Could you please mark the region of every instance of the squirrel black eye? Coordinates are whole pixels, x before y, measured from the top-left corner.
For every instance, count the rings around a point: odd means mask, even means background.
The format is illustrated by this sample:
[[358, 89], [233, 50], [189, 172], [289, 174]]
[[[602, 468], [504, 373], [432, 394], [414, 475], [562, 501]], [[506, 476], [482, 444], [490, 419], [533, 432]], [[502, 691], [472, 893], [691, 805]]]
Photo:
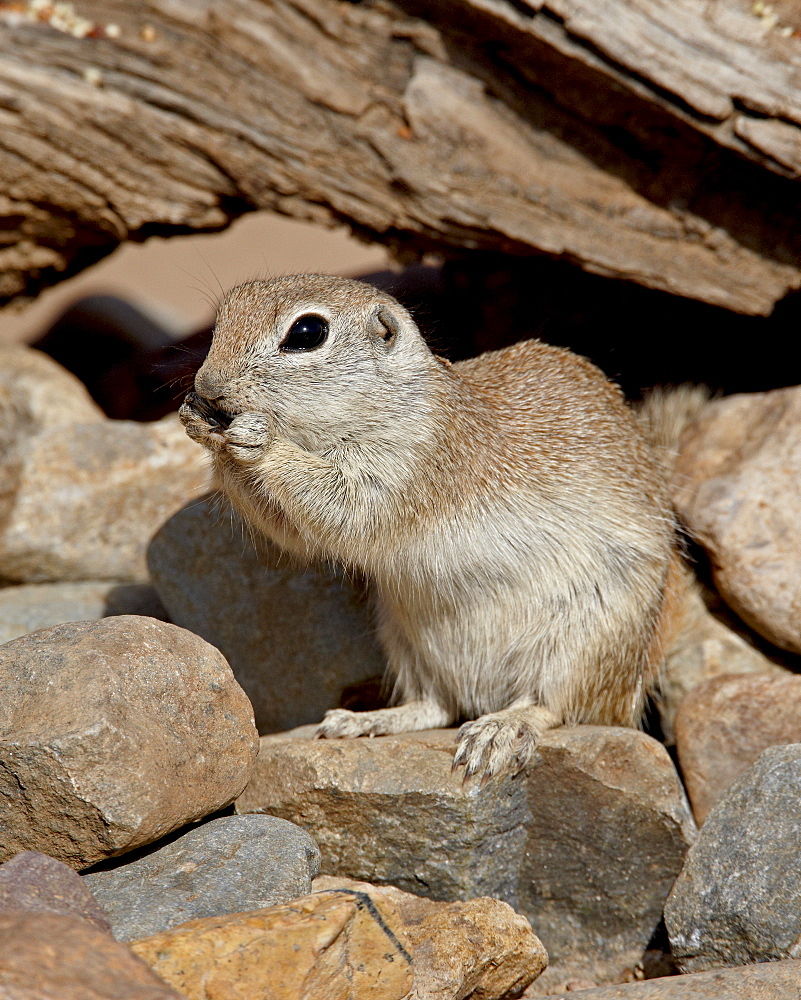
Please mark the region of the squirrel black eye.
[[327, 320], [319, 315], [308, 314], [298, 318], [291, 326], [287, 335], [278, 348], [283, 351], [309, 351], [321, 346], [328, 337], [329, 327]]

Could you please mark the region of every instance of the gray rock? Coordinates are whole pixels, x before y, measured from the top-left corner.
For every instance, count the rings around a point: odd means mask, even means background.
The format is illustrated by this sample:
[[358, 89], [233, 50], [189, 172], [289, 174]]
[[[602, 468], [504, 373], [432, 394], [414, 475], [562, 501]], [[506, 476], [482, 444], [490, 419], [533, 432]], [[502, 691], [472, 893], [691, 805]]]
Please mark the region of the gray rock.
[[579, 954], [593, 974], [601, 965], [611, 977], [632, 971], [660, 920], [663, 905], [695, 830], [676, 771], [662, 745], [635, 730], [587, 726], [555, 730], [545, 734], [533, 763], [521, 774], [479, 784], [452, 773], [455, 729], [369, 739], [310, 740], [310, 727], [292, 734], [264, 737], [252, 780], [235, 805], [239, 812], [264, 811], [302, 824], [321, 846], [323, 873], [394, 885], [414, 894], [449, 901], [493, 895], [527, 916], [554, 961]]
[[137, 614], [162, 620], [166, 619], [166, 612], [155, 590], [149, 584], [123, 584], [103, 581], [30, 584], [0, 588], [0, 644], [45, 627], [75, 621], [93, 620], [116, 615]]
[[123, 942], [146, 937], [194, 919], [265, 908], [309, 893], [320, 864], [320, 851], [310, 836], [298, 826], [273, 816], [231, 816], [209, 821], [143, 857], [107, 870], [87, 873], [82, 877], [109, 917], [115, 937]]
[[148, 582], [145, 553], [148, 542], [160, 525], [189, 499], [207, 491], [210, 476], [204, 451], [187, 437], [174, 414], [152, 424], [107, 420], [99, 422], [46, 427], [32, 436], [7, 459], [0, 458], [0, 480], [5, 484], [0, 500], [0, 578], [17, 584], [66, 580], [108, 580]]
[[51, 857], [35, 852], [24, 851], [0, 866], [0, 913], [12, 911], [58, 914], [79, 917], [105, 933], [111, 933], [111, 927], [102, 909], [79, 875], [70, 867]]
[[0, 646], [0, 861], [24, 850], [36, 850], [80, 868], [153, 841], [228, 804], [246, 785], [259, 747], [250, 705], [221, 654], [200, 638], [173, 625], [138, 616], [121, 616], [93, 622], [70, 623], [35, 632]]
[[232, 523], [230, 511], [209, 498], [184, 508], [166, 523], [150, 544], [149, 565], [153, 581], [172, 620], [206, 639], [222, 651], [254, 706], [257, 727], [263, 734], [321, 720], [326, 710], [337, 706], [342, 689], [384, 671], [384, 658], [373, 635], [371, 619], [364, 597], [342, 573], [323, 566], [300, 569], [274, 548], [266, 546], [257, 554], [244, 527]]
[[801, 743], [764, 750], [754, 765], [729, 790], [709, 814], [665, 906], [665, 920], [675, 958], [684, 972], [695, 972], [720, 967], [801, 957], [801, 770]]
[[[801, 996], [801, 961], [783, 961], [680, 976], [670, 976], [642, 982], [584, 990], [579, 993], [579, 1000], [736, 1000], [799, 1000]], [[556, 996], [574, 998], [578, 995], [572, 991], [568, 993], [551, 994], [542, 1000], [555, 1000]], [[523, 993], [524, 997], [542, 996], [535, 991]]]

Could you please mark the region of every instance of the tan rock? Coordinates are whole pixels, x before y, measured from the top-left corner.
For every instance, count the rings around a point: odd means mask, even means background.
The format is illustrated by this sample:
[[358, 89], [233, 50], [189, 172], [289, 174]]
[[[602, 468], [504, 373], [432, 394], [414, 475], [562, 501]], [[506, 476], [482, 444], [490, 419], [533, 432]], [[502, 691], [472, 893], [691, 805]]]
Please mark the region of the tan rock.
[[764, 393], [732, 396], [712, 402], [688, 431], [677, 466], [676, 504], [687, 525], [709, 554], [716, 584], [729, 605], [758, 633], [781, 648], [801, 653], [801, 493], [797, 488], [801, 473], [801, 386]]
[[207, 499], [187, 506], [167, 522], [154, 538], [148, 554], [152, 577], [172, 621], [204, 637], [223, 652], [254, 706], [257, 727], [263, 734], [321, 720], [327, 709], [337, 707], [343, 688], [382, 672], [386, 661], [376, 641], [365, 594], [342, 573], [327, 566], [297, 567], [285, 555], [266, 545], [257, 553], [244, 526], [232, 522], [230, 511], [221, 508], [218, 500]]
[[259, 746], [251, 708], [221, 654], [201, 639], [173, 625], [138, 616], [122, 616], [94, 622], [70, 623], [32, 633], [0, 647], [0, 861], [24, 850], [37, 850], [79, 868], [154, 840], [229, 803], [246, 784]]
[[[678, 640], [670, 648], [661, 674], [657, 703], [665, 744], [672, 745], [675, 741], [675, 718], [680, 705], [687, 693], [708, 679], [724, 675], [739, 674], [789, 676], [788, 671], [774, 659], [770, 659], [743, 636], [735, 631], [709, 610], [699, 591], [691, 595], [687, 621]], [[776, 651], [779, 658], [787, 656]]]
[[104, 413], [92, 400], [81, 382], [57, 363], [41, 352], [22, 346], [0, 344], [0, 424], [2, 431], [0, 438], [0, 533], [11, 512], [30, 438], [46, 429], [56, 427], [65, 428], [77, 423], [95, 423], [105, 421]]
[[0, 510], [0, 578], [21, 583], [63, 580], [103, 580], [148, 581], [144, 552], [151, 537], [166, 519], [190, 499], [209, 490], [209, 474], [203, 450], [187, 438], [177, 418], [172, 415], [152, 424], [106, 420], [101, 422], [45, 427], [14, 452], [8, 468], [0, 460], [0, 476], [12, 483]]
[[82, 878], [72, 868], [53, 858], [36, 852], [24, 851], [0, 866], [0, 913], [11, 911], [24, 911], [57, 914], [78, 917], [92, 924], [95, 928], [111, 935], [112, 929], [101, 906]]
[[391, 886], [380, 887], [346, 878], [320, 876], [313, 883], [314, 890], [353, 889], [388, 898], [396, 907], [411, 945], [414, 973], [414, 984], [408, 1000], [454, 1000], [465, 997], [497, 998], [517, 995], [540, 975], [548, 961], [547, 953], [526, 919], [500, 900], [484, 897], [463, 902], [443, 903], [410, 894]]
[[[578, 994], [578, 1000], [736, 1000], [797, 1000], [801, 995], [801, 961], [781, 961], [693, 974], [654, 979], [649, 981], [592, 989]], [[577, 998], [576, 992], [559, 993], [558, 997]], [[552, 994], [547, 1000], [555, 1000], [556, 994]]]
[[789, 674], [782, 676], [727, 676], [714, 678], [694, 689], [682, 702], [676, 720], [676, 744], [684, 780], [697, 823], [703, 823], [710, 810], [738, 778], [754, 764], [761, 752], [771, 746], [801, 742], [801, 676]]
[[250, 912], [195, 920], [171, 930], [131, 943], [131, 947], [156, 973], [190, 1000], [400, 1000], [408, 994], [413, 980], [411, 950], [394, 907], [384, 896], [337, 889], [301, 897], [288, 904]]
[[10, 448], [45, 429], [81, 423], [102, 422], [106, 419], [102, 410], [94, 403], [84, 385], [73, 375], [44, 353], [22, 346], [0, 344], [0, 419], [3, 429], [0, 457]]
[[264, 811], [294, 821], [309, 831], [322, 850], [322, 872], [388, 884], [436, 899], [454, 901], [489, 895], [504, 900], [527, 917], [555, 962], [566, 956], [581, 956], [591, 977], [600, 965], [617, 976], [636, 964], [659, 922], [664, 903], [695, 830], [677, 774], [664, 747], [638, 731], [598, 727], [565, 728], [547, 733], [532, 764], [517, 777], [463, 784], [461, 775], [451, 772], [456, 730], [350, 740], [310, 740], [310, 728], [288, 735], [264, 737], [254, 775], [236, 805], [239, 812]]
[[0, 915], [0, 999], [5, 1000], [182, 1000], [179, 994], [175, 992], [125, 946], [80, 918], [61, 915], [16, 912]]

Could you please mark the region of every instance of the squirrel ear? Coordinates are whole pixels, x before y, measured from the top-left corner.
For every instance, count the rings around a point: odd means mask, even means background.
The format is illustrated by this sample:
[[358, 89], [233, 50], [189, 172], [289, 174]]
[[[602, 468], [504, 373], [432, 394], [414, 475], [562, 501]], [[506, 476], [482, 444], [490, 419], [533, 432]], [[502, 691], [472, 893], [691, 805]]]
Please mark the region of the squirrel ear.
[[382, 340], [386, 346], [392, 344], [400, 331], [400, 324], [397, 318], [390, 309], [384, 306], [380, 306], [372, 312], [369, 320], [368, 327], [371, 335]]

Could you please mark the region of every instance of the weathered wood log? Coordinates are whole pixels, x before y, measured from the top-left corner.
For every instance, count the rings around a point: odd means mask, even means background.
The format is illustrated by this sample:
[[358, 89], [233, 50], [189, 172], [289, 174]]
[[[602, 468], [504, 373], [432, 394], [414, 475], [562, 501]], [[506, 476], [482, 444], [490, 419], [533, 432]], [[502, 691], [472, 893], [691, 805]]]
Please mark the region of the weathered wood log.
[[80, 0], [76, 20], [37, 1], [0, 2], [0, 302], [28, 295], [95, 260], [126, 239], [222, 227], [244, 211], [263, 207], [327, 225], [345, 222], [362, 236], [389, 244], [401, 255], [462, 253], [477, 248], [566, 258], [584, 268], [750, 314], [768, 314], [776, 301], [801, 284], [801, 185], [801, 45], [791, 15], [736, 0], [368, 0], [362, 3], [325, 0], [147, 0], [133, 5], [104, 0]]

